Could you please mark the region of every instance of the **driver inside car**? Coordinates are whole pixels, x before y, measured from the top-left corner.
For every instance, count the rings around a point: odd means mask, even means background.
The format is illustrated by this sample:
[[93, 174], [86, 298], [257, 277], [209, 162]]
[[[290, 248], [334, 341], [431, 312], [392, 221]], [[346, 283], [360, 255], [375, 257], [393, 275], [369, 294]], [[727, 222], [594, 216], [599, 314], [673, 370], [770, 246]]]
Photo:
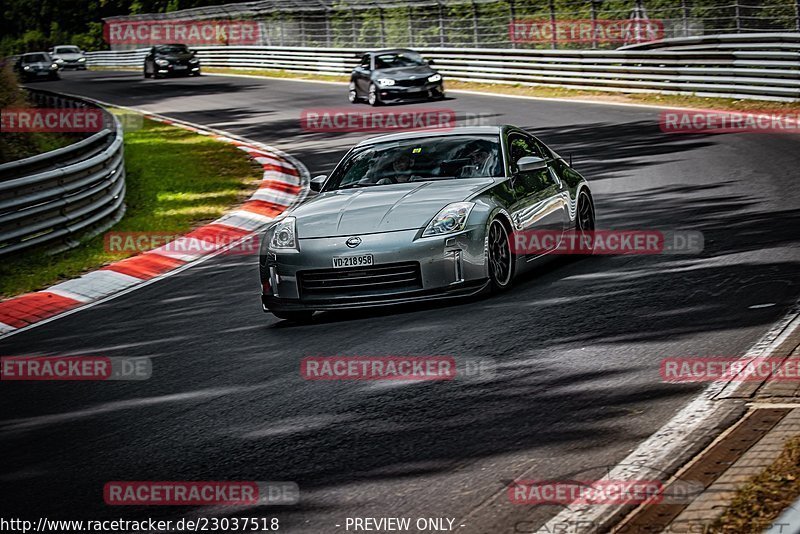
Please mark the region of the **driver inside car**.
[[383, 185], [408, 182], [413, 180], [413, 176], [411, 173], [411, 169], [413, 165], [413, 160], [406, 154], [400, 154], [394, 159], [388, 172], [391, 176], [386, 176], [380, 179], [375, 185]]

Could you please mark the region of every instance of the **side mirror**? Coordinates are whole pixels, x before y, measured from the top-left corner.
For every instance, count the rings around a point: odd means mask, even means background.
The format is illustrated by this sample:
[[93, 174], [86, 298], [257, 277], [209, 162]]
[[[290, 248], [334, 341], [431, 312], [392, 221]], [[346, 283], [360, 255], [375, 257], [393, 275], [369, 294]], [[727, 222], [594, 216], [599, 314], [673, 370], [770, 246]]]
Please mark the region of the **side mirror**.
[[433, 59], [429, 59], [428, 61], [427, 59], [427, 63], [430, 67], [430, 65], [434, 65], [435, 63]]
[[533, 156], [527, 156], [520, 158], [517, 162], [517, 167], [519, 172], [528, 172], [547, 168], [547, 164], [545, 160], [541, 158]]
[[327, 179], [327, 175], [319, 175], [310, 180], [309, 186], [312, 191], [319, 192], [321, 191], [322, 187]]

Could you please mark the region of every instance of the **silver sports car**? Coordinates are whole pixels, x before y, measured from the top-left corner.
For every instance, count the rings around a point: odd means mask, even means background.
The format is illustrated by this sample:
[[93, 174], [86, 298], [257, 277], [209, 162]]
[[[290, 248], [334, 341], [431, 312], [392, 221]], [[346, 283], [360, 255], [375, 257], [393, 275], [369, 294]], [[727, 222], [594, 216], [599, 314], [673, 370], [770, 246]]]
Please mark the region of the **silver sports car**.
[[[548, 254], [548, 250], [525, 251], [513, 246], [514, 235], [536, 229], [559, 236], [573, 230], [581, 232], [594, 230], [594, 205], [587, 181], [564, 160], [535, 137], [517, 127], [506, 125], [397, 133], [363, 141], [348, 152], [329, 176], [317, 176], [310, 183], [314, 195], [272, 223], [263, 236], [259, 258], [263, 308], [280, 318], [296, 321], [308, 321], [314, 311], [382, 305], [473, 295], [482, 291], [501, 291], [510, 287], [515, 277]], [[560, 244], [553, 240], [551, 252]]]

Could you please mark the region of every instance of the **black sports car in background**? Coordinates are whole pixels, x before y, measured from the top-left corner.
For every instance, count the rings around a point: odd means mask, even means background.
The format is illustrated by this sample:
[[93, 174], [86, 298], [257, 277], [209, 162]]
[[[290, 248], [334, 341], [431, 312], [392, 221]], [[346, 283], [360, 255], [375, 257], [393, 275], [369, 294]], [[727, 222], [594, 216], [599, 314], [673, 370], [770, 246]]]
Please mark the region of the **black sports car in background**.
[[145, 58], [144, 65], [144, 77], [147, 78], [153, 77], [157, 78], [164, 77], [171, 75], [187, 75], [196, 76], [200, 75], [200, 64], [199, 59], [195, 57], [195, 52], [191, 50], [184, 44], [167, 44], [152, 47], [150, 51]]
[[370, 105], [375, 106], [385, 103], [414, 99], [441, 99], [445, 97], [442, 75], [430, 67], [433, 61], [426, 61], [416, 52], [406, 49], [390, 49], [366, 53], [362, 56], [360, 64], [353, 70], [349, 87], [349, 99], [352, 104], [365, 98]]
[[47, 52], [34, 52], [30, 53], [22, 54], [16, 61], [13, 67], [23, 81], [29, 81], [35, 79], [44, 79], [55, 80], [59, 79], [58, 66], [53, 60]]

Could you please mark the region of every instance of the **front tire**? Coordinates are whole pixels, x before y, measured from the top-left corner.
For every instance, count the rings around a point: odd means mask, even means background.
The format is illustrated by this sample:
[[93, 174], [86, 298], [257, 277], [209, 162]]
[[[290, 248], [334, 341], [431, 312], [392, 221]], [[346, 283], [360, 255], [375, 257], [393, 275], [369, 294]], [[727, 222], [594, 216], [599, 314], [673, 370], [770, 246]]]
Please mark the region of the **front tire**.
[[143, 70], [143, 75], [145, 79], [151, 78], [152, 76], [152, 74], [148, 72], [147, 65], [148, 64], [145, 64]]
[[490, 285], [493, 292], [499, 292], [507, 290], [512, 285], [514, 276], [515, 266], [514, 258], [511, 249], [508, 231], [506, 227], [500, 219], [494, 219], [490, 224], [487, 236], [487, 242], [488, 246], [487, 257], [489, 272]]
[[368, 102], [370, 106], [376, 107], [381, 105], [380, 99], [378, 94], [378, 90], [375, 84], [370, 84], [368, 96]]
[[292, 322], [303, 324], [310, 323], [314, 312], [312, 311], [271, 311], [271, 313], [280, 319], [286, 320]]

